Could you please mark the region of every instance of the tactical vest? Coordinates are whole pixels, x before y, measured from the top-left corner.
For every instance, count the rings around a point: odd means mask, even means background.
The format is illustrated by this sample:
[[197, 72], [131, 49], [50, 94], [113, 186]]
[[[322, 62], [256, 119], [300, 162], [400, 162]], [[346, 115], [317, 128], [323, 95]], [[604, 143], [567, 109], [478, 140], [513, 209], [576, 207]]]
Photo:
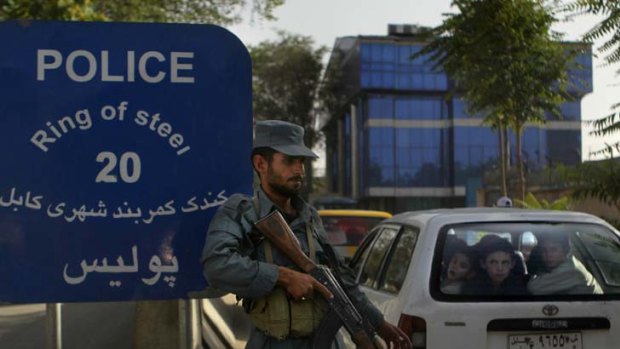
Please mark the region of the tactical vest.
[[[279, 339], [308, 337], [317, 329], [326, 311], [326, 304], [319, 294], [304, 300], [295, 300], [290, 298], [283, 287], [277, 285], [269, 294], [261, 298], [248, 300], [249, 304], [247, 309], [251, 319], [256, 328], [269, 336]], [[310, 221], [306, 223], [306, 235], [309, 251], [309, 258], [315, 261], [316, 249], [316, 243], [313, 236], [312, 225]], [[262, 239], [266, 263], [274, 263], [272, 245], [267, 239]], [[257, 215], [261, 212], [257, 197], [254, 195], [253, 202]]]

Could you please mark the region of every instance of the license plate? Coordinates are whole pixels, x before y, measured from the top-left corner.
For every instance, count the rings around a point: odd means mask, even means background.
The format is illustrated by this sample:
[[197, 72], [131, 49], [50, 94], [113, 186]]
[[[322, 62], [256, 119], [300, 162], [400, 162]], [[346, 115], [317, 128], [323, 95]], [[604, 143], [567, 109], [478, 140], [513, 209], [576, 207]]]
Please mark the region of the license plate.
[[546, 333], [534, 334], [512, 335], [508, 336], [508, 349], [582, 349], [582, 337], [580, 332], [566, 332], [564, 333]]

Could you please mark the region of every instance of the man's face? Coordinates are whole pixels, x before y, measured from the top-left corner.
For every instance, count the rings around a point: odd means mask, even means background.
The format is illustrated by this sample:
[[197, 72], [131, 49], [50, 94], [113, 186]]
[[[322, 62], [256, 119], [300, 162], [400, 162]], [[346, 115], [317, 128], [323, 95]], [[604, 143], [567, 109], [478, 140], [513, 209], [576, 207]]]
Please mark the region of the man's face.
[[267, 184], [275, 191], [281, 195], [289, 197], [299, 194], [304, 185], [305, 174], [304, 163], [304, 157], [295, 157], [280, 153], [275, 153], [267, 169]]
[[552, 270], [558, 266], [565, 261], [566, 257], [568, 251], [565, 250], [560, 243], [553, 241], [547, 240], [543, 240], [541, 244], [542, 258], [545, 265], [547, 269]]
[[489, 277], [494, 285], [499, 285], [509, 276], [510, 272], [514, 265], [511, 254], [501, 251], [497, 251], [488, 255], [485, 260], [481, 264], [482, 268], [486, 270]]

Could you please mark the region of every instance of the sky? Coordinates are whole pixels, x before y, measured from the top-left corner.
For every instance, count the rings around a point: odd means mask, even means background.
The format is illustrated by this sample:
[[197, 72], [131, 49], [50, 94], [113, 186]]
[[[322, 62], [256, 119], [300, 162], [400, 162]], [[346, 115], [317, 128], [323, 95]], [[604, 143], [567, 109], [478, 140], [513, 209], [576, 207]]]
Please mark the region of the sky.
[[[278, 20], [272, 21], [253, 21], [248, 14], [242, 24], [226, 27], [247, 46], [256, 45], [262, 41], [277, 39], [277, 30], [284, 30], [290, 33], [308, 36], [314, 39], [317, 47], [326, 46], [331, 50], [337, 37], [364, 35], [387, 35], [387, 24], [413, 24], [432, 27], [441, 24], [444, 13], [456, 13], [457, 9], [450, 6], [451, 0], [285, 0], [285, 4], [274, 11]], [[614, 72], [620, 68], [620, 64], [613, 66], [605, 66], [600, 58], [593, 57], [593, 83], [594, 91], [582, 99], [582, 120], [590, 120], [611, 114], [611, 105], [620, 101], [620, 79]], [[565, 33], [565, 40], [577, 40], [601, 19], [593, 16], [582, 16], [571, 22], [559, 23], [553, 29]], [[584, 125], [582, 133], [582, 157], [584, 161], [601, 158], [588, 153], [602, 148], [606, 143], [612, 143], [620, 140], [620, 136], [603, 138], [590, 135], [590, 128]], [[592, 50], [596, 52], [597, 42]]]

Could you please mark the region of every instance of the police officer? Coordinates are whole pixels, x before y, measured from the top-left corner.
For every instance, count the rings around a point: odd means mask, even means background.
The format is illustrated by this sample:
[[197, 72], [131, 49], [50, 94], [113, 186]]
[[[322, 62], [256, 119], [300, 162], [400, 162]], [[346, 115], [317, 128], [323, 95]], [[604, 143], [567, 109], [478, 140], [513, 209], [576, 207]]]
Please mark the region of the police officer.
[[342, 258], [330, 258], [331, 248], [326, 241], [326, 234], [316, 210], [305, 202], [299, 195], [304, 183], [304, 159], [319, 157], [303, 143], [304, 129], [298, 125], [276, 120], [256, 122], [252, 159], [252, 164], [260, 180], [260, 186], [253, 197], [237, 194], [233, 195], [218, 209], [209, 227], [203, 252], [204, 274], [210, 286], [226, 292], [231, 292], [240, 297], [255, 326], [246, 347], [252, 349], [302, 349], [311, 347], [312, 337], [325, 310], [322, 298], [331, 294], [321, 283], [309, 275], [295, 270], [295, 266], [265, 239], [261, 239], [252, 229], [253, 223], [274, 210], [279, 210], [300, 242], [303, 251], [319, 264], [330, 265], [341, 278], [345, 290], [360, 313], [377, 329], [377, 333], [388, 345], [393, 344], [393, 348], [413, 348], [410, 339], [400, 329], [384, 320], [383, 316], [368, 300], [355, 284], [352, 270], [342, 265]]

